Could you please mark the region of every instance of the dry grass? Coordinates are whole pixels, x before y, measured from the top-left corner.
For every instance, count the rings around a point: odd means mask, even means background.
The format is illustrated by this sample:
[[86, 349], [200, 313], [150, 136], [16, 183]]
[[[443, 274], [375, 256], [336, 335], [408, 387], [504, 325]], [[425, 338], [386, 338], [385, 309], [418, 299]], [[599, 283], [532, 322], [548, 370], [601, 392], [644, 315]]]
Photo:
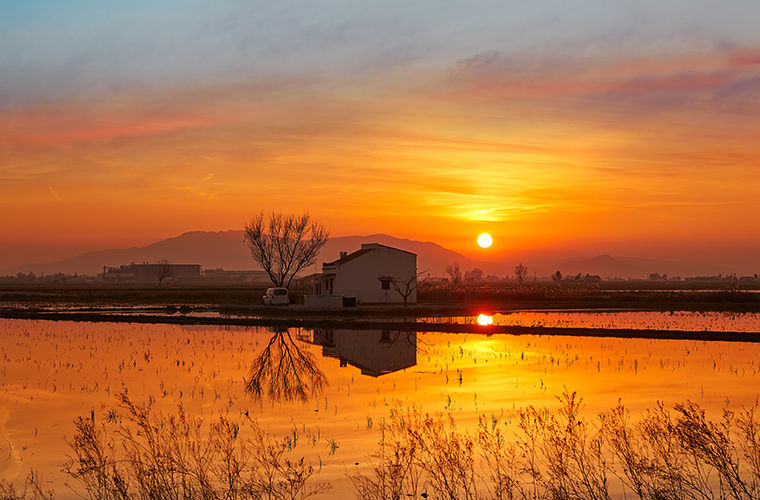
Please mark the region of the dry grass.
[[23, 489], [19, 490], [9, 481], [0, 478], [0, 499], [5, 500], [48, 500], [54, 498], [54, 492], [44, 487], [38, 474], [30, 471], [24, 483]]
[[326, 483], [307, 486], [315, 468], [303, 459], [290, 459], [292, 444], [286, 439], [277, 439], [264, 432], [250, 418], [240, 424], [221, 416], [206, 427], [202, 420], [188, 416], [180, 406], [176, 414], [165, 416], [153, 412], [150, 405], [135, 404], [123, 393], [120, 398], [120, 416], [98, 425], [93, 418], [79, 418], [75, 421], [76, 433], [70, 444], [73, 452], [64, 466], [64, 471], [81, 483], [90, 498], [105, 499], [149, 498], [258, 499], [280, 499], [303, 498], [328, 490], [331, 486]]
[[614, 494], [625, 493], [629, 498], [666, 499], [760, 498], [760, 416], [757, 405], [736, 413], [725, 411], [719, 421], [710, 420], [698, 405], [688, 402], [667, 410], [661, 405], [647, 412], [639, 423], [632, 424], [627, 410], [621, 404], [591, 420], [581, 418], [582, 399], [574, 393], [565, 392], [560, 398], [560, 409], [553, 413], [531, 407], [516, 412], [507, 419], [481, 417], [476, 433], [458, 431], [452, 417], [442, 414], [424, 414], [418, 408], [394, 409], [388, 421], [381, 424], [381, 435], [371, 473], [349, 476], [358, 497], [373, 499], [417, 497], [425, 493], [437, 498], [460, 499], [609, 499]]
[[[679, 403], [669, 410], [659, 403], [634, 423], [622, 403], [592, 419], [582, 416], [583, 401], [576, 393], [566, 392], [559, 397], [560, 409], [551, 412], [530, 406], [502, 417], [480, 416], [476, 431], [460, 431], [451, 415], [425, 413], [415, 406], [393, 409], [389, 419], [379, 423], [380, 437], [371, 472], [348, 476], [358, 498], [374, 500], [411, 498], [484, 499], [608, 499], [623, 493], [627, 498], [660, 499], [760, 499], [760, 406], [756, 404], [735, 412], [724, 410], [718, 418], [711, 418], [694, 402]], [[261, 499], [304, 498], [329, 491], [329, 483], [311, 483], [315, 468], [302, 458], [292, 459], [293, 440], [273, 438], [249, 419], [238, 423], [221, 416], [208, 425], [178, 409], [175, 415], [159, 415], [148, 405], [136, 404], [122, 393], [119, 410], [98, 424], [93, 417], [75, 420], [76, 431], [64, 472], [78, 480], [89, 498], [106, 499], [146, 498]], [[44, 489], [37, 475], [30, 475], [22, 491], [0, 479], [0, 499], [52, 499], [53, 493]]]

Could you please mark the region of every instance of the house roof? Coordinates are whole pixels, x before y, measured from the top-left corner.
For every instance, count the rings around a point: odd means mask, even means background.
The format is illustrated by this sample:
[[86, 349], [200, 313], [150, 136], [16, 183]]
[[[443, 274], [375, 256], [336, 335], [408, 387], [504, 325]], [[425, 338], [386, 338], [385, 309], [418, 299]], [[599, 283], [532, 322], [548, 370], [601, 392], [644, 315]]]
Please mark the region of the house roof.
[[394, 247], [391, 247], [391, 246], [378, 243], [370, 243], [366, 244], [362, 244], [362, 249], [368, 248], [369, 249], [377, 248], [378, 247], [382, 247], [386, 248], [416, 256], [416, 255], [418, 255], [413, 252]]
[[338, 259], [334, 261], [325, 263], [322, 265], [331, 265], [339, 263], [343, 264], [350, 261], [355, 259], [372, 251], [374, 249], [361, 249]]
[[416, 256], [416, 254], [412, 252], [389, 246], [377, 243], [371, 243], [367, 244], [362, 244], [361, 249], [351, 253], [334, 261], [324, 263], [323, 266], [327, 266], [337, 264], [343, 264], [350, 261], [355, 259], [372, 251], [380, 247], [386, 248]]

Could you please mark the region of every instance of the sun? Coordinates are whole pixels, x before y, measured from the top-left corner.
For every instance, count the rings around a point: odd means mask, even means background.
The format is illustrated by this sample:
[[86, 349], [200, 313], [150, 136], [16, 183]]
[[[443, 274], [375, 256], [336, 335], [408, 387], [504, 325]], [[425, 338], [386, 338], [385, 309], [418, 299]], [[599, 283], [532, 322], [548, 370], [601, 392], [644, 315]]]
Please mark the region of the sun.
[[490, 234], [486, 233], [483, 233], [478, 236], [477, 241], [478, 245], [482, 248], [487, 248], [491, 246], [493, 242], [493, 240]]

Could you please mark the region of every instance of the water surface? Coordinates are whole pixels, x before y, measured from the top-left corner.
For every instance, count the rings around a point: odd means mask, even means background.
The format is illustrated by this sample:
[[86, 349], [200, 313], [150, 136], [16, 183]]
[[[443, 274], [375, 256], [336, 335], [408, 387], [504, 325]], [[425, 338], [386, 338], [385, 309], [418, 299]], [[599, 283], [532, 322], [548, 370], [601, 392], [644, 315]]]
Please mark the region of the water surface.
[[[318, 479], [332, 481], [336, 488], [325, 497], [351, 497], [345, 473], [368, 469], [379, 435], [376, 425], [388, 416], [392, 405], [419, 405], [426, 411], [452, 414], [461, 428], [473, 428], [478, 414], [502, 417], [514, 409], [530, 404], [551, 409], [557, 406], [556, 396], [566, 388], [583, 395], [588, 415], [611, 408], [620, 398], [636, 415], [659, 400], [668, 404], [689, 399], [698, 402], [711, 411], [753, 403], [760, 391], [760, 345], [748, 343], [520, 335], [497, 335], [294, 329], [274, 332], [263, 328], [54, 322], [0, 319], [0, 476], [19, 480], [33, 467], [61, 494], [71, 493], [59, 468], [69, 450], [66, 440], [72, 438], [74, 417], [93, 414], [100, 420], [116, 405], [114, 395], [125, 390], [136, 401], [152, 400], [160, 411], [171, 412], [180, 402], [189, 412], [211, 419], [220, 414], [238, 418], [247, 412], [268, 431], [299, 435], [298, 453], [322, 464]], [[286, 366], [281, 352], [308, 353], [315, 363], [296, 367], [302, 391], [282, 391], [280, 381], [264, 377], [258, 381], [259, 394], [250, 390], [251, 368], [263, 365]], [[595, 319], [604, 324], [617, 324], [619, 316]], [[535, 313], [520, 313], [525, 322]]]
[[[710, 312], [675, 311], [671, 312], [631, 311], [612, 311], [596, 312], [563, 310], [565, 311], [521, 311], [490, 314], [493, 325], [508, 326], [561, 328], [623, 329], [646, 330], [705, 332], [733, 332], [760, 333], [760, 313]], [[422, 319], [420, 321], [438, 323], [476, 324], [479, 316], [454, 316]]]

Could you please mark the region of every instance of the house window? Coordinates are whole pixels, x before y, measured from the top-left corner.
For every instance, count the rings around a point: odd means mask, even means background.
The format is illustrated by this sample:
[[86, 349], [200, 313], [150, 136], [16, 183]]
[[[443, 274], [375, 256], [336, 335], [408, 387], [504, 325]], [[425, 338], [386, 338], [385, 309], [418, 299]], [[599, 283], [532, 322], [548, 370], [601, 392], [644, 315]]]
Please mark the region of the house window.
[[382, 290], [389, 290], [391, 281], [390, 279], [380, 279], [381, 287]]

